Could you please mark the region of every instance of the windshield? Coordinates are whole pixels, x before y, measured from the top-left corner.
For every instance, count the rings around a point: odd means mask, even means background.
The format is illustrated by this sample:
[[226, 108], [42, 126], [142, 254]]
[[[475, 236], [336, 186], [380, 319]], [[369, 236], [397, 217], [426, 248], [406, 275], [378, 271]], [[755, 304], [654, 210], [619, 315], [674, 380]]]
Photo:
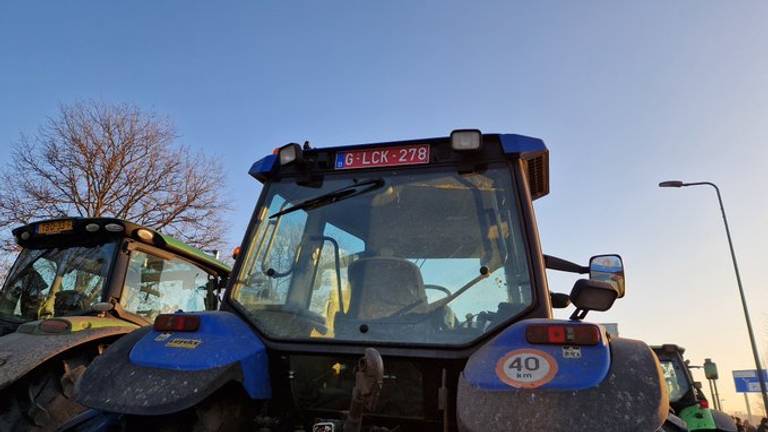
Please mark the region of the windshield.
[[670, 402], [675, 402], [681, 399], [690, 389], [690, 384], [688, 380], [687, 375], [682, 364], [674, 359], [665, 356], [660, 358], [660, 362], [669, 393]]
[[292, 179], [270, 184], [257, 217], [258, 224], [252, 231], [231, 297], [267, 336], [284, 339], [324, 338], [329, 339], [454, 345], [467, 343], [527, 309], [533, 303], [527, 253], [518, 216], [517, 198], [510, 171], [502, 164], [478, 173], [462, 175], [450, 170], [396, 170], [365, 174], [326, 176], [321, 187], [300, 186]]
[[101, 301], [104, 286], [116, 248], [115, 242], [95, 246], [40, 249], [23, 249], [12, 268], [0, 293], [0, 317], [13, 320], [26, 321], [48, 317], [78, 314], [89, 311], [93, 304]]

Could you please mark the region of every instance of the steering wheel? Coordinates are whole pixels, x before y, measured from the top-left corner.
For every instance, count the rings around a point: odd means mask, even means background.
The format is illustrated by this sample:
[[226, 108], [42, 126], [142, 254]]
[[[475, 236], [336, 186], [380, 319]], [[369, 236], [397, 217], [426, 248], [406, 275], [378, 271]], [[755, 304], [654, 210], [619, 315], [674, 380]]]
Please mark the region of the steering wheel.
[[446, 294], [446, 296], [450, 296], [452, 293], [450, 290], [440, 285], [432, 284], [425, 284], [423, 288], [428, 289], [440, 291]]

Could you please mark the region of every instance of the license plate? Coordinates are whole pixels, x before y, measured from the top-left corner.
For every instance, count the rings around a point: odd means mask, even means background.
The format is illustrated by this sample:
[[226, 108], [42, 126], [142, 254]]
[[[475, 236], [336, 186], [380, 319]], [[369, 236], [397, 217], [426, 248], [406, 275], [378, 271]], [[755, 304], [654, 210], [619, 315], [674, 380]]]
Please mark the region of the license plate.
[[37, 233], [44, 235], [51, 234], [55, 234], [67, 231], [71, 231], [73, 228], [73, 221], [69, 220], [65, 220], [61, 221], [55, 221], [43, 223], [39, 224], [37, 228]]
[[340, 152], [336, 153], [335, 166], [336, 169], [354, 169], [409, 165], [427, 164], [430, 160], [430, 146], [427, 144], [402, 146], [372, 149], [353, 150]]

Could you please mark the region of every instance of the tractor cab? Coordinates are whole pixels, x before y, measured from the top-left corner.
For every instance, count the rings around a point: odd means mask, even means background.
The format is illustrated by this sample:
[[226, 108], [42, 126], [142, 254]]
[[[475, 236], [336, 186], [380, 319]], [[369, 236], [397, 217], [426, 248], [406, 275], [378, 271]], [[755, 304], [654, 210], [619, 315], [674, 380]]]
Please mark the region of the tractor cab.
[[708, 401], [698, 382], [695, 382], [689, 366], [684, 358], [685, 348], [674, 344], [666, 344], [652, 347], [659, 360], [669, 395], [669, 408], [687, 424], [687, 429], [691, 431], [708, 430], [735, 432], [737, 428], [731, 417], [721, 411], [711, 409]]
[[510, 135], [476, 135], [473, 146], [462, 144], [460, 132], [452, 139], [353, 148], [312, 150], [293, 145], [279, 149], [278, 155], [256, 164], [252, 174], [267, 181], [263, 198], [245, 245], [243, 259], [229, 299], [269, 339], [302, 343], [358, 343], [408, 346], [467, 347], [511, 321], [529, 317], [549, 318], [548, 292], [536, 272], [541, 264], [530, 218], [530, 199], [546, 194], [546, 150], [539, 140]]
[[686, 407], [699, 404], [708, 409], [708, 402], [703, 392], [695, 387], [693, 376], [684, 361], [683, 355], [685, 351], [685, 348], [672, 344], [664, 344], [666, 345], [652, 347], [659, 359], [662, 369], [667, 387], [669, 391], [670, 405], [677, 413]]
[[37, 222], [14, 229], [13, 235], [21, 250], [0, 291], [0, 324], [6, 333], [12, 332], [21, 324], [44, 319], [85, 315], [101, 315], [109, 310], [111, 316], [118, 316], [134, 326], [150, 324], [159, 313], [177, 310], [203, 310], [216, 308], [216, 292], [221, 289], [228, 268], [213, 257], [145, 227], [121, 220], [108, 218], [69, 218]]

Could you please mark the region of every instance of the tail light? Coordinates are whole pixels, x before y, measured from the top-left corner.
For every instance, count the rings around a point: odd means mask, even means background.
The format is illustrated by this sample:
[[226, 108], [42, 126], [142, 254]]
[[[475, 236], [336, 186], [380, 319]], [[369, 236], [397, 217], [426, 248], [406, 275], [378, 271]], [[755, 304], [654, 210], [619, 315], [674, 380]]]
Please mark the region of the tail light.
[[709, 409], [709, 404], [707, 400], [705, 399], [703, 399], [699, 401], [700, 408], [705, 409]]
[[49, 333], [61, 333], [68, 332], [71, 328], [71, 324], [69, 321], [57, 319], [48, 319], [42, 321], [39, 325], [39, 329], [44, 332]]
[[157, 332], [182, 332], [187, 331], [189, 332], [198, 330], [200, 325], [200, 320], [199, 316], [192, 315], [170, 314], [161, 314], [156, 317], [153, 327]]
[[598, 326], [586, 324], [569, 325], [565, 324], [543, 324], [539, 325], [531, 325], [527, 327], [526, 336], [528, 342], [534, 344], [550, 344], [573, 345], [596, 345], [600, 343], [601, 339], [601, 331]]

